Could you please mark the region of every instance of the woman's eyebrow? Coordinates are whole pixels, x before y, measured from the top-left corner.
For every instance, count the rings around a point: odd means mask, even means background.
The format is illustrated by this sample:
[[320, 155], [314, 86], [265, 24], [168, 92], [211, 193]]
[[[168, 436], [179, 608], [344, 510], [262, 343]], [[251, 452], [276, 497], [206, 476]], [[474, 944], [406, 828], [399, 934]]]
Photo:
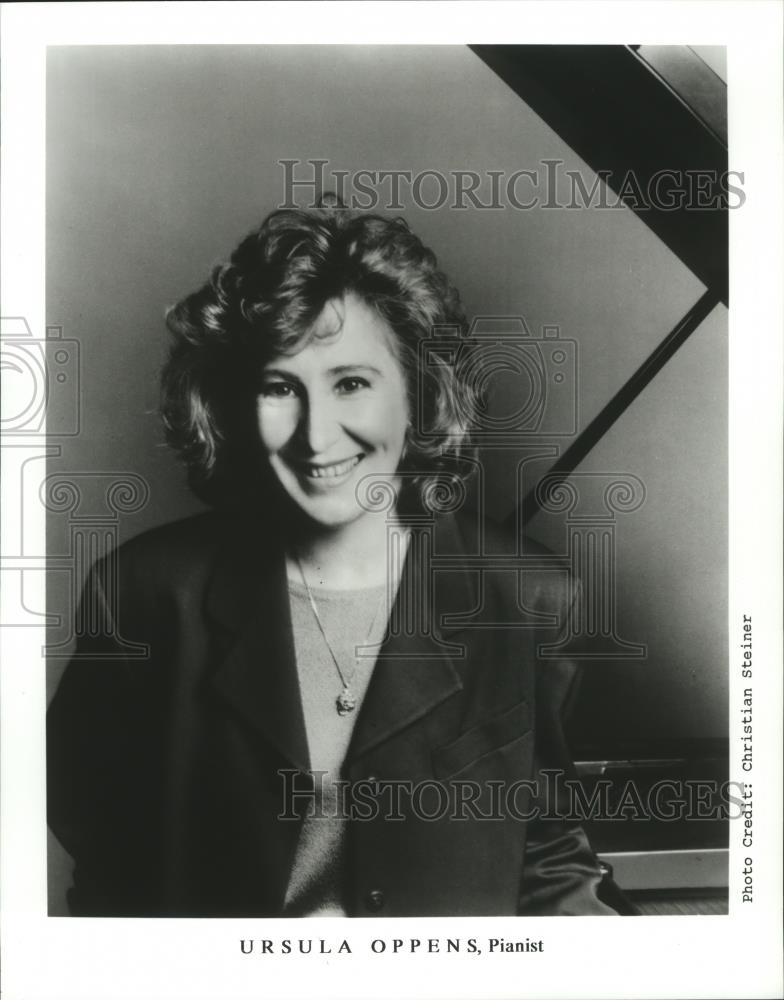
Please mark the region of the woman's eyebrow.
[[283, 369], [271, 368], [264, 368], [261, 373], [262, 377], [274, 376], [286, 379], [292, 381], [299, 381], [299, 378], [294, 374]]
[[353, 364], [346, 364], [333, 367], [329, 371], [330, 376], [337, 376], [348, 373], [360, 371], [371, 372], [382, 378], [383, 376], [381, 370], [371, 364], [359, 363]]

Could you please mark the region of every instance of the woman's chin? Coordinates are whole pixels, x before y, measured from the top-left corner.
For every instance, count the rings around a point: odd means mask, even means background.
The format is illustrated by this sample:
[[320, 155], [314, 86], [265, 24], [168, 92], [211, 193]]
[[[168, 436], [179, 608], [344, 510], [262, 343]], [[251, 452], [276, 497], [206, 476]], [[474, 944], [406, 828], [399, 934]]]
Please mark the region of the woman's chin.
[[368, 512], [360, 508], [353, 494], [349, 497], [315, 497], [309, 496], [289, 497], [294, 506], [313, 526], [322, 528], [326, 530], [338, 529], [355, 522]]
[[338, 510], [328, 511], [306, 512], [310, 520], [314, 525], [327, 531], [339, 530], [359, 521], [366, 512], [356, 507], [352, 510]]

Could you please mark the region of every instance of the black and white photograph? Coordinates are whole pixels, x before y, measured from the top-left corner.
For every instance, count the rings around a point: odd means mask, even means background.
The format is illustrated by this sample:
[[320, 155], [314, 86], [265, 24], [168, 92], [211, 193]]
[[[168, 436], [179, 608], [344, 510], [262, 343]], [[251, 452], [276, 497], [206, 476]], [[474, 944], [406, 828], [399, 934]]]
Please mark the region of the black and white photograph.
[[[781, 973], [781, 499], [780, 480], [781, 258], [781, 7], [763, 3], [647, 4], [603, 31], [601, 18], [620, 6], [553, 4], [67, 4], [5, 5], [4, 102], [3, 446], [4, 915], [8, 997], [312, 997], [383, 996], [779, 996]], [[758, 73], [757, 122], [742, 114]]]

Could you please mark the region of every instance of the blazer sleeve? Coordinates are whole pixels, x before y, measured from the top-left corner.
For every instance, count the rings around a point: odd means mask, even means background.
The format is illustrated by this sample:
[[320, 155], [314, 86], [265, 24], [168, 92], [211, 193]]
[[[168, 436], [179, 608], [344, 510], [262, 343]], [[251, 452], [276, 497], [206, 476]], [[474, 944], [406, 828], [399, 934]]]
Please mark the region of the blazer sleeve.
[[125, 846], [129, 842], [128, 793], [125, 779], [139, 743], [138, 733], [134, 740], [129, 668], [116, 639], [117, 628], [107, 595], [105, 564], [99, 563], [89, 572], [77, 614], [77, 650], [64, 672], [47, 714], [47, 821], [50, 828], [75, 863], [73, 888], [68, 892], [69, 907], [73, 915], [111, 915], [117, 899], [124, 895], [117, 876], [127, 873], [127, 884], [132, 884], [132, 858], [128, 858]]
[[[538, 794], [534, 803], [535, 815], [528, 825], [518, 908], [519, 915], [619, 915], [617, 911], [601, 900], [602, 884], [605, 874], [580, 825], [570, 819], [569, 804], [563, 794], [563, 779], [576, 779], [562, 727], [562, 706], [574, 684], [578, 667], [573, 661], [557, 659], [538, 659], [536, 664], [535, 767], [534, 777]], [[564, 623], [579, 595], [579, 584], [571, 583], [572, 599], [565, 591], [558, 622]], [[553, 635], [546, 637], [552, 643]]]

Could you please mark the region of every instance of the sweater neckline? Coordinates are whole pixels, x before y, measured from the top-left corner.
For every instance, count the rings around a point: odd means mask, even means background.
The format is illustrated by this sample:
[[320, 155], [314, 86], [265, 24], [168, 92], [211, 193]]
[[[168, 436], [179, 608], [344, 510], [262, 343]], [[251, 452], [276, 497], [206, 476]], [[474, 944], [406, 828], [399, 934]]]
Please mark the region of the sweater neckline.
[[[347, 599], [356, 600], [368, 596], [378, 595], [387, 588], [386, 582], [371, 587], [353, 588], [328, 588], [319, 586], [310, 588], [314, 597], [332, 599]], [[307, 597], [308, 590], [302, 581], [288, 579], [288, 592]]]

